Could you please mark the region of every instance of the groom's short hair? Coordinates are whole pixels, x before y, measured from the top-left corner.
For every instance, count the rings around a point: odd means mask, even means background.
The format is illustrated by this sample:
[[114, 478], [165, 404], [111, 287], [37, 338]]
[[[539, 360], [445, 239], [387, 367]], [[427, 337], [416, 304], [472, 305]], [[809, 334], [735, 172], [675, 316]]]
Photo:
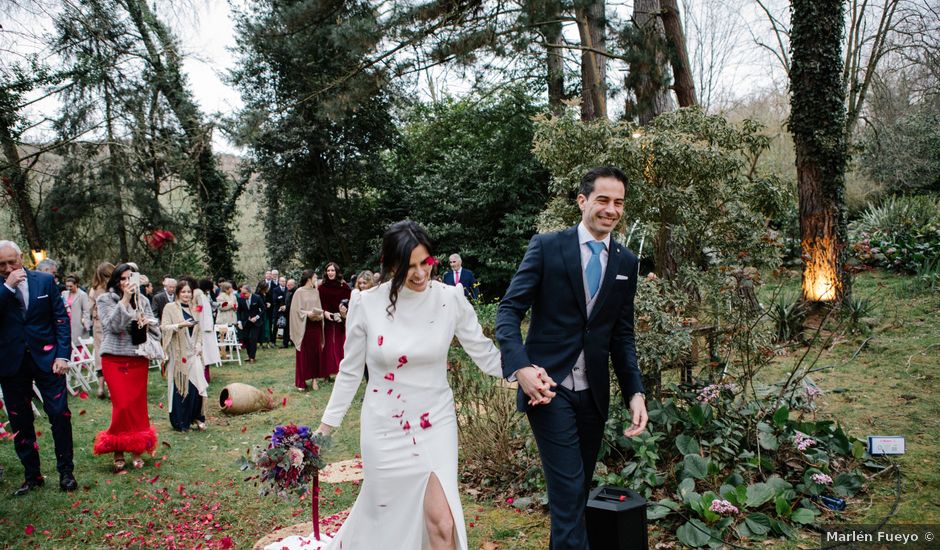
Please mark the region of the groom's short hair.
[[613, 178], [621, 182], [624, 186], [625, 194], [628, 189], [628, 178], [622, 171], [617, 168], [608, 166], [602, 166], [590, 170], [582, 177], [579, 190], [579, 194], [589, 197], [594, 190], [596, 178], [607, 177]]

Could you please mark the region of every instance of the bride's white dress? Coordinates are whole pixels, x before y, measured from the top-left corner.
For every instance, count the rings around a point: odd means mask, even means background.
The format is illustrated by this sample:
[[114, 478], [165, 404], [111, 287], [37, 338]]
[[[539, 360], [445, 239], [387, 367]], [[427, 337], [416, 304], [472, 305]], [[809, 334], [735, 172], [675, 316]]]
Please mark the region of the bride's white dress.
[[[385, 311], [389, 303], [389, 282], [352, 296], [347, 321], [345, 355], [322, 422], [338, 427], [356, 394], [366, 364], [370, 373], [361, 412], [361, 451], [365, 476], [359, 495], [345, 523], [322, 548], [329, 550], [365, 550], [380, 549], [421, 550], [429, 546], [422, 504], [430, 475], [438, 476], [455, 521], [458, 549], [467, 549], [467, 537], [458, 489], [457, 470], [457, 427], [453, 396], [447, 380], [447, 356], [454, 335], [482, 371], [497, 377], [502, 375], [499, 351], [483, 334], [474, 311], [459, 288], [432, 281], [423, 293], [401, 288], [393, 318]], [[297, 538], [297, 548], [316, 549], [318, 544], [304, 544]], [[291, 539], [276, 544], [291, 547]]]

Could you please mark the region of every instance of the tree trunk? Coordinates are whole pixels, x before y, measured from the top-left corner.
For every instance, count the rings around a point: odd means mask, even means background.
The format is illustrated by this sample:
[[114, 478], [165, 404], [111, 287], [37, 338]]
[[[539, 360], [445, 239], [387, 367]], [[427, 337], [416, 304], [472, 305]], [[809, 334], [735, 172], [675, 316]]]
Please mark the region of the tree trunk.
[[548, 23], [541, 28], [547, 46], [547, 81], [549, 108], [553, 114], [560, 115], [564, 110], [565, 88], [563, 46], [563, 28], [560, 21], [561, 13], [561, 5], [555, 0], [547, 0], [545, 4], [544, 17]]
[[698, 104], [687, 48], [686, 40], [680, 20], [680, 16], [676, 0], [660, 0], [661, 8], [661, 16], [665, 37], [672, 50], [673, 86], [680, 107], [686, 107], [693, 106]]
[[112, 189], [112, 195], [114, 199], [116, 230], [118, 234], [119, 250], [119, 258], [122, 263], [130, 260], [127, 238], [127, 231], [124, 213], [122, 196], [123, 192], [120, 174], [121, 173], [119, 160], [115, 151], [115, 140], [113, 131], [112, 98], [108, 82], [104, 83], [105, 115], [107, 141], [109, 176]]
[[665, 38], [665, 33], [662, 22], [657, 15], [661, 12], [660, 0], [635, 0], [634, 5], [633, 21], [644, 39], [640, 42], [645, 50], [644, 61], [635, 61], [630, 64], [631, 86], [636, 100], [635, 111], [638, 121], [642, 125], [646, 125], [659, 115], [674, 110], [674, 105], [671, 95], [663, 83], [668, 62], [668, 58], [662, 48]]
[[837, 303], [850, 298], [851, 282], [845, 270], [847, 237], [844, 202], [844, 176], [847, 154], [845, 136], [845, 90], [842, 78], [841, 40], [844, 23], [844, 6], [842, 0], [794, 0], [791, 6], [792, 14], [791, 116], [789, 124], [795, 145], [803, 268], [802, 279], [802, 298], [817, 305], [822, 302]]
[[[188, 151], [194, 165], [191, 170], [183, 175], [189, 186], [200, 215], [201, 235], [210, 273], [215, 277], [233, 278], [234, 273], [233, 257], [237, 248], [229, 227], [234, 205], [226, 178], [220, 169], [212, 152], [211, 128], [202, 124], [202, 114], [186, 89], [176, 45], [166, 28], [151, 12], [144, 0], [125, 0], [130, 15], [148, 53], [148, 60], [154, 71], [154, 83], [164, 96], [185, 133]], [[159, 51], [150, 33], [155, 35], [159, 43]]]
[[28, 176], [28, 170], [23, 171], [17, 145], [9, 128], [0, 128], [0, 138], [8, 166], [2, 180], [4, 191], [14, 208], [16, 220], [18, 221], [28, 246], [32, 250], [44, 250], [44, 243], [40, 233], [29, 195]]
[[575, 16], [582, 48], [581, 63], [582, 93], [581, 118], [585, 121], [607, 118], [606, 81], [606, 26], [605, 0], [584, 0], [575, 7]]

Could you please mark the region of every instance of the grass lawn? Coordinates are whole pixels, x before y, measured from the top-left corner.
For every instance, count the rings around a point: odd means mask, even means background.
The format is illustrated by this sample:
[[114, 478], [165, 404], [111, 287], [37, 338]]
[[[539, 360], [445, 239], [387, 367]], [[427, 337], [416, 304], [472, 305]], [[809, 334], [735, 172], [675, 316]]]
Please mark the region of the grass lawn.
[[[151, 371], [148, 405], [160, 438], [156, 456], [141, 470], [115, 476], [110, 470], [110, 457], [93, 457], [91, 451], [94, 435], [110, 423], [110, 403], [104, 400], [71, 398], [78, 491], [69, 495], [58, 491], [51, 436], [46, 418], [36, 420], [47, 486], [20, 499], [9, 496], [22, 480], [22, 469], [8, 440], [0, 441], [0, 463], [7, 472], [0, 486], [0, 547], [76, 548], [115, 547], [221, 547], [250, 548], [262, 535], [309, 518], [309, 501], [262, 498], [234, 463], [252, 445], [261, 444], [274, 425], [289, 422], [316, 426], [332, 387], [325, 383], [318, 392], [298, 393], [293, 387], [293, 350], [260, 350], [257, 364], [212, 369], [208, 432], [178, 433], [171, 431], [165, 409], [166, 385], [157, 371]], [[908, 453], [899, 460], [904, 475], [901, 502], [894, 523], [940, 523], [940, 471], [935, 443], [940, 434], [940, 392], [936, 391], [940, 345], [940, 294], [911, 291], [910, 280], [881, 274], [864, 274], [857, 279], [855, 293], [877, 303], [880, 321], [865, 349], [853, 360], [849, 360], [866, 336], [849, 336], [824, 353], [818, 366], [837, 365], [812, 377], [825, 391], [818, 416], [839, 419], [856, 438], [871, 435], [906, 435]], [[547, 548], [547, 516], [540, 512], [520, 511], [501, 503], [464, 495], [464, 507], [471, 548], [540, 549]], [[237, 417], [221, 416], [216, 396], [224, 385], [236, 380], [272, 390], [279, 405], [274, 411]], [[883, 479], [869, 493], [851, 501], [845, 522], [874, 523], [886, 514], [893, 503], [893, 483]], [[328, 462], [352, 458], [358, 451], [358, 399], [326, 454]], [[359, 489], [356, 482], [322, 486], [321, 514], [329, 515], [350, 507]], [[792, 358], [781, 358], [780, 376]]]

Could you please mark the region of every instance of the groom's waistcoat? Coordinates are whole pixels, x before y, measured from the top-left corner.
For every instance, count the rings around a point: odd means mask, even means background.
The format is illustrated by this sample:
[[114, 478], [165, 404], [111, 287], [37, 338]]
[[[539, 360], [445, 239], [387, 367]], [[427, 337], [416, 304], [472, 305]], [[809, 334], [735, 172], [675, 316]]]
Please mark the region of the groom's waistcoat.
[[[609, 405], [609, 381], [608, 362], [612, 363], [625, 399], [642, 389], [636, 356], [634, 332], [634, 302], [638, 262], [636, 256], [616, 241], [611, 240], [606, 270], [592, 310], [587, 312], [577, 229], [573, 227], [559, 232], [537, 235], [532, 238], [522, 262], [501, 303], [497, 317], [496, 334], [502, 352], [504, 375], [508, 377], [520, 368], [533, 364], [544, 368], [553, 379], [559, 383], [569, 375], [583, 348], [585, 355], [585, 365], [592, 395], [602, 415], [606, 416]], [[522, 319], [531, 307], [531, 318], [526, 339], [523, 345], [519, 328]], [[527, 399], [520, 389], [518, 400], [520, 411], [527, 407]]]

